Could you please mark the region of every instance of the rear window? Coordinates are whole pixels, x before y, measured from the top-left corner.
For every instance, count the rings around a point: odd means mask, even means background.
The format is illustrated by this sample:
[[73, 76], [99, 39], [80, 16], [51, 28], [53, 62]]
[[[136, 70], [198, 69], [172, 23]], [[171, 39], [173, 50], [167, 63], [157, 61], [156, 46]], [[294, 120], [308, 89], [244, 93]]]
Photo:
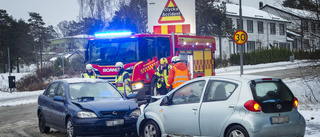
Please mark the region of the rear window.
[[292, 104], [293, 102], [294, 97], [292, 93], [288, 87], [281, 81], [267, 81], [255, 82], [253, 81], [250, 85], [253, 94], [256, 101], [260, 104], [263, 112], [268, 113], [274, 113], [291, 111], [293, 106]]
[[293, 100], [293, 96], [291, 92], [287, 86], [283, 83], [279, 81], [269, 81], [267, 82], [259, 82], [255, 84], [254, 85], [253, 83], [251, 87], [253, 91], [255, 91], [256, 96], [258, 100], [257, 101], [264, 103], [270, 102], [287, 101], [291, 101]]

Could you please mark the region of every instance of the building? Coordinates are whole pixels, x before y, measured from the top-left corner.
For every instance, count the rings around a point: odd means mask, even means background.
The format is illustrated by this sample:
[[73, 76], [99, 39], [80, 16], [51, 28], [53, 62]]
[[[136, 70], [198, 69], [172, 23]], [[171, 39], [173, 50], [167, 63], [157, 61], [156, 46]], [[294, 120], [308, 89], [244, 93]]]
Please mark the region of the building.
[[287, 31], [288, 39], [292, 40], [293, 50], [306, 50], [313, 51], [320, 48], [320, 36], [319, 31], [320, 33], [318, 22], [319, 24], [319, 20], [316, 13], [314, 12], [303, 10], [296, 9], [280, 6], [273, 6], [266, 4], [268, 5], [261, 6], [260, 9], [274, 15], [278, 16], [287, 20], [290, 22], [287, 27]]
[[[263, 48], [280, 47], [289, 49], [293, 49], [287, 39], [286, 27], [289, 22], [285, 19], [268, 13], [259, 9], [247, 6], [242, 6], [242, 11], [243, 29], [248, 35], [248, 39], [246, 43], [242, 47], [244, 52], [248, 52], [257, 51]], [[229, 58], [231, 54], [238, 53], [240, 48], [232, 39], [227, 38], [223, 38], [221, 43], [222, 57], [225, 58]], [[239, 5], [231, 4], [226, 4], [227, 18], [232, 20], [234, 26], [237, 30], [240, 26], [239, 11]], [[217, 39], [217, 51], [220, 50], [219, 46], [219, 42]], [[219, 57], [219, 52], [216, 52], [214, 56]]]
[[44, 55], [44, 60], [47, 61], [52, 61], [53, 58], [58, 55], [71, 52], [72, 53], [77, 51], [78, 52], [83, 52], [85, 51], [85, 47], [87, 44], [89, 35], [77, 35], [75, 36], [70, 36], [68, 37], [55, 39], [49, 40], [50, 44], [49, 45], [45, 50]]

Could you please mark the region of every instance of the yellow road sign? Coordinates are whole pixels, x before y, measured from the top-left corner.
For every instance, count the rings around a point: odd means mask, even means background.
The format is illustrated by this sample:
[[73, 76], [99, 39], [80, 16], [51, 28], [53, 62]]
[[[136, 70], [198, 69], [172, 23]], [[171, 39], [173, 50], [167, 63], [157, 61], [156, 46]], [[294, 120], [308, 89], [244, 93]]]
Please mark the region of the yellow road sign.
[[235, 43], [239, 45], [241, 45], [245, 44], [248, 38], [248, 36], [246, 32], [242, 30], [239, 30], [234, 33], [234, 37], [233, 38]]

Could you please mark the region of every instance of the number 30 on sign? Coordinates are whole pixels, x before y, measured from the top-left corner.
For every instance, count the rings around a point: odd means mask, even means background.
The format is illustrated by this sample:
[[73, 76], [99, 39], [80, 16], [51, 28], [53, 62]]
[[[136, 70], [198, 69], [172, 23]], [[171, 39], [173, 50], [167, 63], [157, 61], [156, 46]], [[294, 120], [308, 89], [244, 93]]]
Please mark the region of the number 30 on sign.
[[234, 37], [233, 38], [235, 43], [239, 45], [243, 45], [245, 42], [246, 44], [246, 42], [248, 38], [248, 36], [246, 32], [242, 30], [239, 30], [234, 33]]

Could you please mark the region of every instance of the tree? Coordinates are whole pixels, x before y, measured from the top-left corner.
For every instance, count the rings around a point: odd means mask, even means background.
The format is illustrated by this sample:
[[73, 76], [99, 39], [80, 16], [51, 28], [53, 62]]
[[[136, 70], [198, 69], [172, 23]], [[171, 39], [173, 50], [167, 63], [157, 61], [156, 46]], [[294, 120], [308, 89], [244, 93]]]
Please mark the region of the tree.
[[[225, 3], [219, 4], [221, 5], [215, 4], [214, 5], [215, 0], [197, 0], [196, 3], [196, 30], [197, 35], [214, 36], [218, 36], [219, 38], [219, 49], [221, 49], [221, 41], [222, 37], [231, 37], [235, 30], [234, 30], [231, 20], [228, 20], [226, 16], [226, 7]], [[222, 50], [220, 50], [220, 59], [222, 59]]]
[[10, 44], [10, 40], [11, 27], [13, 21], [12, 17], [9, 16], [6, 10], [0, 10], [0, 59], [1, 63], [0, 64], [2, 65], [4, 72], [6, 69], [5, 64], [7, 63], [8, 59], [8, 54], [7, 50]]
[[108, 22], [109, 18], [112, 18], [114, 14], [115, 10], [117, 10], [118, 3], [120, 3], [127, 0], [78, 0], [78, 2], [80, 6], [80, 19], [87, 18], [94, 18], [100, 20], [104, 22]]
[[[44, 23], [42, 18], [39, 13], [31, 12], [29, 13], [30, 19], [28, 19], [28, 20], [30, 27], [30, 34], [33, 36], [35, 43], [34, 47], [35, 51], [34, 56], [35, 54], [37, 70], [39, 70], [39, 59], [40, 59], [41, 67], [40, 67], [42, 70], [42, 58], [43, 46], [46, 45], [48, 39], [46, 33], [46, 28], [44, 27], [45, 23]], [[40, 52], [40, 57], [38, 55]]]
[[19, 70], [20, 67], [19, 67], [21, 63], [28, 65], [35, 63], [35, 61], [33, 57], [33, 50], [34, 52], [33, 45], [34, 43], [32, 35], [29, 34], [30, 31], [29, 24], [22, 20], [17, 21], [19, 22], [14, 22], [13, 25], [13, 44], [11, 47], [12, 58], [16, 67], [17, 67], [17, 72], [21, 72]]
[[109, 22], [108, 29], [117, 29], [130, 30], [133, 32], [141, 33], [142, 32], [146, 32], [147, 26], [147, 1], [145, 0], [132, 0], [128, 3], [124, 2], [120, 3], [120, 7], [118, 11], [115, 12], [115, 16], [113, 17], [111, 22]]

